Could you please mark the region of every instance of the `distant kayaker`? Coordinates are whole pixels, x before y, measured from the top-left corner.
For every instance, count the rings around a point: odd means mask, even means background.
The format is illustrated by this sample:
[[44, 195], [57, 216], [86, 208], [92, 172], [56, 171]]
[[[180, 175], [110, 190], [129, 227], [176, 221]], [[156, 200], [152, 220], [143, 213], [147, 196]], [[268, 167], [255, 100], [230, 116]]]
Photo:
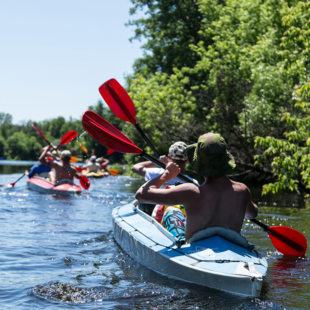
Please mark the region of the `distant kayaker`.
[[227, 152], [225, 140], [218, 134], [208, 133], [199, 137], [197, 144], [187, 146], [187, 154], [190, 164], [197, 173], [205, 178], [205, 182], [200, 186], [190, 183], [182, 184], [178, 186], [167, 189], [159, 188], [164, 184], [175, 178], [181, 172], [181, 168], [176, 164], [172, 162], [168, 163], [167, 167], [163, 174], [149, 181], [139, 188], [136, 194], [136, 199], [140, 202], [144, 202], [170, 206], [182, 204], [185, 208], [186, 214], [186, 219], [181, 211], [172, 207], [167, 209], [164, 218], [164, 225], [176, 225], [175, 229], [178, 233], [177, 237], [179, 240], [183, 238], [187, 240], [197, 232], [213, 226], [228, 228], [240, 233], [244, 218], [253, 219], [257, 216], [257, 206], [252, 202], [250, 191], [245, 184], [240, 183], [230, 180], [227, 176], [235, 167], [235, 163], [231, 154]]
[[55, 170], [55, 185], [65, 184], [69, 184], [73, 185], [74, 184], [73, 179], [74, 177], [79, 178], [79, 176], [75, 169], [71, 166], [70, 162], [71, 156], [71, 152], [67, 150], [62, 151], [60, 155], [60, 161], [49, 161], [45, 159], [46, 155], [50, 150], [54, 148], [54, 146], [50, 145], [41, 155], [39, 159], [41, 164], [46, 165], [51, 168]]
[[103, 157], [101, 157], [97, 159], [96, 162], [100, 164], [101, 170], [106, 171], [104, 172], [108, 172], [107, 165], [108, 165], [110, 161], [107, 159]]
[[96, 162], [96, 158], [97, 159], [95, 155], [92, 155], [87, 163], [82, 166], [82, 169], [87, 169], [87, 172], [95, 172], [95, 173], [99, 172], [101, 168], [99, 163]]

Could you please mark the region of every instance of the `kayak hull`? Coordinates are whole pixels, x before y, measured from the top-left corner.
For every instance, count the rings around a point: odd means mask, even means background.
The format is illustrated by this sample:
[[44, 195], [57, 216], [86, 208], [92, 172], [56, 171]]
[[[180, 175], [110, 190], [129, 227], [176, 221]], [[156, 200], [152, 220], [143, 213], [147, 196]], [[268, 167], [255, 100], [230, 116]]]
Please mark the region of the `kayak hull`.
[[268, 265], [266, 259], [261, 257], [257, 252], [248, 250], [221, 237], [215, 236], [177, 248], [172, 241], [174, 237], [170, 233], [165, 230], [153, 219], [136, 208], [129, 204], [114, 209], [112, 214], [114, 231], [114, 237], [118, 244], [133, 258], [146, 267], [163, 275], [180, 280], [221, 290], [238, 295], [258, 297], [261, 291], [263, 279], [267, 271]]
[[63, 195], [68, 196], [72, 195], [79, 194], [83, 191], [81, 187], [77, 185], [63, 184], [56, 186], [52, 183], [43, 178], [37, 177], [32, 177], [27, 180], [27, 184], [30, 189], [37, 191], [41, 193], [55, 195]]

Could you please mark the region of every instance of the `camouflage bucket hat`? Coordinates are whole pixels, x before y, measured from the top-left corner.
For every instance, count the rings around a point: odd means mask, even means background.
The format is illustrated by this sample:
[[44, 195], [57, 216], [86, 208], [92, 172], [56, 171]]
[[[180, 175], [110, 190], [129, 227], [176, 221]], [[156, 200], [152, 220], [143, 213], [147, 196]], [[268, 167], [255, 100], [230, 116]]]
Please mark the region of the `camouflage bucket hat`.
[[187, 146], [187, 153], [189, 161], [194, 170], [201, 176], [206, 177], [213, 177], [217, 178], [222, 177], [226, 175], [232, 171], [236, 167], [234, 159], [230, 153], [226, 149], [226, 143], [224, 139], [221, 135], [212, 133], [207, 133], [200, 137], [197, 143]]

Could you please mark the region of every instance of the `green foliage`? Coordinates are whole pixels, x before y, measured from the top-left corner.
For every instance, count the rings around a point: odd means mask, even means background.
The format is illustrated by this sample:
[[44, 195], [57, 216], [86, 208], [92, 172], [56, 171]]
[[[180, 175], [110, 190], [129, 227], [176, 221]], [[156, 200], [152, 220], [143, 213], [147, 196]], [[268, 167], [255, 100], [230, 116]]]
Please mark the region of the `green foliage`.
[[[179, 140], [189, 143], [196, 141], [199, 135], [209, 131], [221, 133], [227, 141], [229, 150], [234, 156], [238, 165], [238, 172], [245, 173], [251, 171], [264, 177], [273, 175], [276, 182], [264, 187], [264, 192], [286, 188], [295, 190], [304, 183], [308, 174], [305, 142], [308, 138], [308, 130], [299, 128], [309, 128], [307, 119], [309, 112], [307, 95], [309, 85], [305, 87], [309, 78], [309, 3], [286, 0], [246, 0], [242, 1], [236, 0], [219, 1], [211, 0], [200, 0], [194, 3], [198, 6], [200, 28], [197, 32], [200, 40], [193, 43], [189, 42], [189, 50], [179, 50], [180, 55], [184, 51], [189, 55], [196, 54], [196, 58], [189, 64], [173, 65], [170, 71], [161, 70], [159, 66], [145, 74], [143, 70], [135, 70], [135, 77], [130, 80], [129, 90], [137, 108], [137, 118], [155, 145], [162, 151], [166, 153], [170, 144]], [[167, 14], [165, 6], [169, 1], [137, 1], [139, 8], [147, 7], [148, 18], [136, 24], [140, 31], [135, 34], [150, 39], [149, 25], [156, 24], [159, 41], [165, 37], [165, 33], [161, 35], [161, 29], [169, 28], [167, 20], [156, 18]], [[281, 141], [285, 132], [288, 144], [281, 146], [290, 157], [280, 155], [280, 146], [274, 141]], [[140, 146], [141, 140], [136, 136], [132, 127], [125, 126], [124, 130]], [[157, 50], [148, 44], [151, 57], [155, 57]], [[253, 144], [256, 136], [264, 137], [271, 136], [263, 142], [262, 138], [256, 139], [256, 150]], [[149, 5], [155, 5], [156, 16], [150, 13]], [[192, 1], [183, 1], [175, 3], [176, 7]], [[134, 161], [131, 155], [126, 155], [127, 161]], [[285, 122], [281, 121], [284, 112], [286, 116]], [[294, 146], [299, 146], [295, 153]], [[149, 58], [144, 57], [145, 64]], [[265, 146], [269, 151], [264, 153]], [[259, 152], [258, 158], [253, 157]]]
[[[65, 148], [70, 149], [74, 155], [82, 159], [89, 157], [92, 150], [94, 149], [96, 156], [105, 156], [107, 149], [98, 143], [86, 133], [84, 134], [84, 129], [80, 119], [69, 118], [69, 120], [65, 120], [62, 116], [54, 119], [37, 122], [28, 121], [19, 125], [12, 124], [12, 116], [4, 113], [0, 113], [0, 157], [5, 157], [9, 159], [22, 160], [36, 160], [40, 154], [43, 147], [46, 146], [46, 143], [37, 131], [36, 131], [30, 126], [33, 124], [40, 129], [48, 140], [56, 145], [60, 142], [61, 138], [70, 130], [75, 130], [78, 134], [78, 139], [75, 140], [66, 145]], [[114, 116], [107, 106], [105, 106], [100, 100], [98, 103], [92, 106], [89, 106], [89, 110], [93, 110], [104, 117], [116, 127], [120, 128], [121, 121]], [[109, 158], [111, 163], [123, 161], [123, 155], [119, 153], [113, 153]], [[88, 150], [88, 154], [83, 153], [80, 147], [81, 142]]]
[[134, 75], [140, 74], [145, 77], [149, 77], [156, 72], [160, 72], [169, 74], [173, 73], [173, 67], [180, 68], [187, 66], [193, 66], [198, 59], [198, 55], [192, 52], [189, 46], [191, 44], [196, 44], [200, 41], [199, 31], [203, 17], [199, 10], [197, 2], [192, 0], [179, 1], [177, 0], [163, 0], [159, 1], [151, 0], [131, 0], [133, 6], [130, 11], [131, 15], [137, 14], [140, 11], [144, 11], [146, 17], [129, 21], [128, 26], [136, 26], [135, 35], [131, 40], [136, 39], [140, 40], [142, 36], [147, 41], [142, 46], [144, 53], [143, 57], [136, 60], [134, 64]]
[[294, 83], [294, 89], [292, 86], [290, 96], [293, 107], [291, 113], [287, 112], [283, 113], [282, 120], [287, 131], [283, 132], [284, 139], [278, 139], [269, 136], [256, 138], [256, 146], [265, 149], [264, 153], [256, 157], [256, 163], [264, 162], [270, 156], [272, 160], [272, 166], [277, 182], [266, 184], [263, 189], [263, 194], [270, 192], [274, 193], [281, 189], [297, 190], [301, 188], [309, 192], [310, 188], [310, 157], [309, 153], [310, 137], [310, 91], [309, 69], [310, 69], [309, 50], [310, 2], [298, 2], [290, 7], [285, 2], [282, 20], [284, 30], [280, 45], [281, 49], [278, 54], [281, 56], [281, 66], [279, 66], [279, 71], [284, 72]]

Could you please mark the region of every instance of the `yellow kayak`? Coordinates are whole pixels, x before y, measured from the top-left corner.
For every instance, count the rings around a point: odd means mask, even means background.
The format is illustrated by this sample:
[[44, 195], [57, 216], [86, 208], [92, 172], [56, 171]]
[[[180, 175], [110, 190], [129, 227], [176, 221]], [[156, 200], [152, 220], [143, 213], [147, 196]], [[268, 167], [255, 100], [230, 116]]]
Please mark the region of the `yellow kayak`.
[[109, 173], [107, 172], [87, 172], [83, 170], [82, 173], [83, 175], [87, 177], [100, 178], [104, 177], [109, 176]]

